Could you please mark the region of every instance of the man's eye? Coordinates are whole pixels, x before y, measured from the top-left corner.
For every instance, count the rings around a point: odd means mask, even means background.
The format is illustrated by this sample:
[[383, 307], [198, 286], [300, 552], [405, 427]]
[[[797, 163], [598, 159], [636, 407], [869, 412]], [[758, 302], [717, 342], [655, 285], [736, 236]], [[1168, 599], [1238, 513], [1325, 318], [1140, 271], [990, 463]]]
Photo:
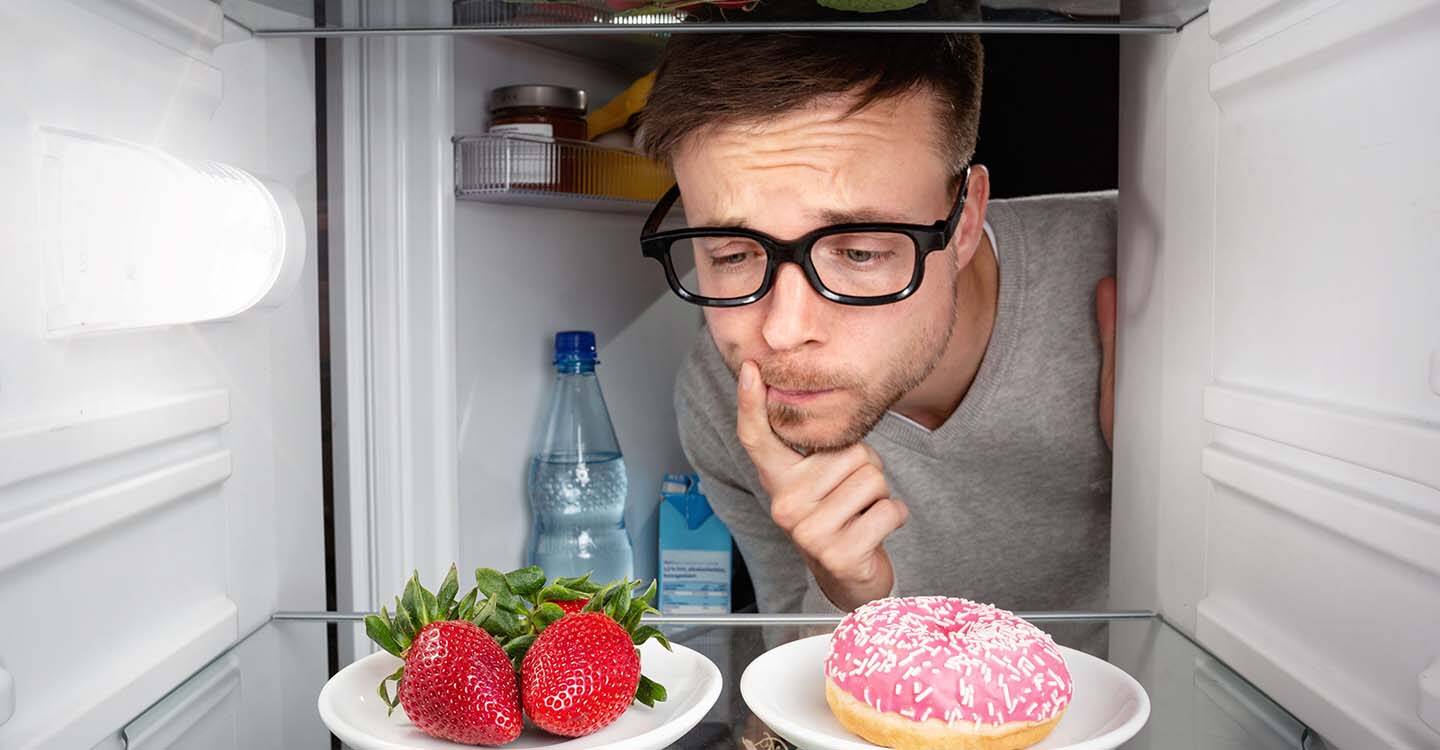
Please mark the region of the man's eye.
[[844, 249], [839, 251], [842, 259], [855, 266], [870, 265], [876, 265], [884, 262], [890, 254], [885, 252], [854, 249]]
[[711, 265], [717, 267], [736, 266], [741, 265], [755, 258], [756, 253], [751, 250], [721, 250], [711, 254]]

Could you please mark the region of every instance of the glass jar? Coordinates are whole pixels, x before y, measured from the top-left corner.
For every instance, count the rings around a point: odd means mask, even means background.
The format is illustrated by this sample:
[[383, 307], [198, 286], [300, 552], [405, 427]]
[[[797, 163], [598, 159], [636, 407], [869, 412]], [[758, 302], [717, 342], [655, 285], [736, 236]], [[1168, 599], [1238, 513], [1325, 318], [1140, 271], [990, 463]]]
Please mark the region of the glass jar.
[[555, 85], [527, 84], [501, 87], [493, 90], [490, 97], [488, 133], [509, 133], [515, 137], [507, 147], [511, 188], [578, 193], [579, 147], [565, 141], [585, 141], [587, 97], [583, 90]]

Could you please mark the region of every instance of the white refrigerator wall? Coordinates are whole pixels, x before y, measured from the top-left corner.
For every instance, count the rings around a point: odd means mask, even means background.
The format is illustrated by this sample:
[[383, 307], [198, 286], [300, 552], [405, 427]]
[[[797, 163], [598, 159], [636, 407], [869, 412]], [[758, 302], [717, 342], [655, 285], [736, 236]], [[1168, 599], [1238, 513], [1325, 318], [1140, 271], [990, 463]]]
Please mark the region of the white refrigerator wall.
[[[225, 20], [211, 0], [34, 0], [0, 5], [0, 308], [0, 612], [0, 667], [13, 679], [16, 713], [0, 724], [0, 748], [75, 748], [118, 745], [123, 731], [131, 748], [169, 748], [193, 730], [217, 748], [307, 746], [325, 739], [308, 701], [326, 677], [323, 632], [293, 633], [253, 644], [217, 677], [126, 729], [127, 722], [280, 608], [315, 609], [324, 605], [316, 319], [314, 95], [311, 43], [298, 40], [258, 41]], [[166, 223], [115, 215], [111, 201], [137, 201], [158, 216], [174, 216], [190, 205], [165, 178], [129, 185], [101, 159], [90, 163], [122, 195], [96, 192], [83, 170], [56, 167], [76, 152], [52, 152], [49, 127], [83, 139], [120, 139], [188, 160], [220, 162], [270, 180], [299, 205], [285, 253], [305, 253], [299, 280], [273, 308], [255, 308], [218, 322], [128, 327], [120, 320], [100, 321], [103, 334], [55, 335], [52, 315], [84, 288], [125, 296], [140, 284], [184, 298], [188, 286], [226, 277], [188, 278], [154, 259], [159, 252], [205, 256], [213, 244], [200, 241], [178, 247], [158, 231]], [[273, 700], [285, 708], [266, 724], [236, 719], [269, 710]]]
[[[675, 372], [697, 335], [701, 314], [669, 292], [657, 263], [641, 256], [637, 239], [644, 216], [458, 201], [455, 207], [455, 296], [461, 569], [520, 566], [525, 560], [531, 524], [526, 488], [529, 460], [553, 376], [553, 333], [567, 329], [595, 330], [601, 362], [597, 371], [626, 462], [629, 484], [626, 523], [634, 546], [636, 575], [644, 580], [655, 576], [659, 482], [664, 473], [689, 471], [679, 444], [671, 398]], [[456, 134], [484, 132], [489, 91], [498, 86], [520, 83], [551, 83], [586, 89], [592, 111], [630, 83], [630, 77], [566, 55], [513, 41], [460, 37], [454, 42]]]
[[1114, 605], [1156, 607], [1339, 748], [1432, 747], [1440, 744], [1440, 476], [1440, 254], [1435, 251], [1439, 214], [1440, 98], [1432, 80], [1440, 65], [1440, 2], [1246, 2], [1215, 0], [1209, 15], [1176, 37], [1126, 40], [1122, 58], [1120, 294], [1112, 589]]

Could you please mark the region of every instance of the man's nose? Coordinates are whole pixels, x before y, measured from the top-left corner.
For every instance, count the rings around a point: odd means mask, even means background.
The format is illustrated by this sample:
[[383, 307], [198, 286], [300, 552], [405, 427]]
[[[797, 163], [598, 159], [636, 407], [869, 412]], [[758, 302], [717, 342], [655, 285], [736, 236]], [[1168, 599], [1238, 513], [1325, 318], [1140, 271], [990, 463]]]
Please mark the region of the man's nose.
[[775, 351], [788, 351], [819, 340], [818, 322], [822, 307], [827, 302], [816, 293], [805, 276], [803, 269], [792, 263], [784, 263], [777, 270], [773, 285], [766, 297], [768, 307], [762, 333], [769, 347]]

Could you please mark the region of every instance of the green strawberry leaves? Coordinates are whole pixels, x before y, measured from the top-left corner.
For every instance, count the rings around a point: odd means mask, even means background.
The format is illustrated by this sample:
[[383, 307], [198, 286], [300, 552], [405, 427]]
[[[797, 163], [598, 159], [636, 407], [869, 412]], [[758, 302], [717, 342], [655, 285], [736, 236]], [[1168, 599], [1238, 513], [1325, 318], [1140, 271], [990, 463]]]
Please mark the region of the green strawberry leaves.
[[493, 636], [502, 641], [525, 634], [527, 630], [526, 618], [511, 612], [502, 607], [496, 607], [490, 615], [482, 622], [476, 622]]
[[[629, 632], [636, 633], [641, 621], [645, 614], [660, 614], [660, 612], [652, 606], [657, 592], [657, 584], [653, 579], [646, 591], [634, 600], [631, 605], [629, 611], [621, 622], [622, 626]], [[667, 649], [671, 649], [662, 636], [662, 641]]]
[[543, 570], [538, 566], [530, 566], [512, 572], [505, 575], [505, 579], [511, 591], [515, 594], [522, 597], [532, 597], [544, 587], [546, 579]]
[[565, 616], [566, 612], [558, 605], [551, 602], [546, 602], [537, 608], [532, 618], [536, 634], [540, 633], [551, 624]]
[[400, 598], [400, 602], [397, 606], [397, 615], [405, 615], [415, 627], [416, 632], [424, 626], [423, 615], [423, 608], [417, 608], [417, 600], [419, 585], [415, 582], [418, 578], [418, 570], [407, 583]]
[[366, 632], [368, 636], [385, 650], [393, 655], [403, 658], [404, 650], [399, 644], [394, 634], [394, 628], [383, 606], [380, 615], [369, 615], [365, 617]]
[[[407, 649], [414, 636], [427, 625], [434, 622], [457, 619], [460, 609], [473, 605], [476, 596], [472, 591], [460, 604], [454, 601], [459, 589], [457, 567], [452, 565], [437, 594], [431, 592], [420, 583], [417, 570], [408, 581], [401, 596], [396, 598], [394, 620], [382, 609], [382, 620], [390, 626], [390, 634], [402, 652]], [[386, 647], [386, 643], [376, 638], [381, 647]], [[367, 617], [367, 634], [370, 626]]]
[[411, 610], [405, 603], [403, 598], [397, 597], [396, 602], [395, 624], [397, 634], [403, 634], [409, 639], [413, 641], [414, 636], [418, 633], [421, 627], [412, 619]]
[[478, 593], [478, 589], [472, 589], [456, 607], [455, 619], [462, 620], [473, 620], [478, 611], [476, 603]]
[[539, 591], [544, 583], [544, 574], [536, 565], [504, 574], [489, 568], [481, 568], [476, 571], [477, 590], [486, 597], [485, 602], [472, 620], [503, 643], [532, 631], [530, 624], [531, 607], [525, 598]]
[[627, 618], [630, 608], [633, 594], [632, 587], [627, 581], [618, 588], [605, 604], [605, 611], [607, 615], [618, 623], [623, 623]]
[[[403, 660], [420, 631], [433, 622], [467, 619], [483, 629], [498, 641], [518, 673], [526, 653], [545, 629], [568, 614], [558, 603], [585, 602], [581, 612], [601, 612], [624, 628], [637, 647], [653, 638], [669, 651], [672, 643], [656, 627], [640, 625], [645, 615], [660, 613], [652, 606], [658, 589], [654, 581], [640, 594], [635, 593], [641, 582], [623, 579], [603, 585], [590, 581], [590, 574], [578, 577], [560, 577], [548, 582], [541, 567], [530, 566], [505, 573], [487, 567], [475, 571], [476, 586], [457, 601], [459, 591], [458, 568], [453, 564], [435, 594], [420, 584], [418, 570], [408, 580], [401, 595], [395, 598], [393, 614], [382, 606], [379, 613], [364, 617], [366, 633], [381, 649]], [[391, 713], [398, 703], [398, 687], [404, 672], [403, 665], [379, 683], [378, 694]], [[642, 676], [634, 700], [649, 706], [667, 699], [664, 687]], [[392, 696], [389, 683], [396, 682], [397, 692]]]
[[504, 574], [496, 570], [488, 568], [481, 568], [476, 571], [476, 580], [478, 589], [488, 598], [494, 598], [501, 594], [512, 594], [513, 592]]
[[[387, 707], [387, 717], [393, 713], [393, 710], [398, 703], [398, 687], [399, 683], [402, 678], [404, 669], [403, 665], [380, 682], [378, 690], [379, 695]], [[392, 701], [387, 685], [391, 681], [397, 682], [397, 692], [395, 697]]]
[[452, 608], [458, 591], [457, 567], [453, 563], [436, 597], [437, 608], [436, 619], [450, 619], [453, 614]]
[[417, 591], [415, 599], [418, 604], [422, 627], [439, 619], [439, 610], [437, 597], [419, 584], [418, 571], [411, 580], [409, 586], [415, 587]]
[[635, 700], [651, 708], [658, 702], [664, 702], [667, 698], [667, 693], [663, 686], [642, 675], [636, 693]]
[[515, 670], [519, 673], [525, 655], [538, 636], [531, 634], [516, 637], [504, 643], [502, 647], [509, 658]]
[[603, 587], [590, 581], [590, 573], [578, 578], [570, 578], [560, 577], [555, 579], [554, 584], [568, 590], [580, 592], [588, 596], [599, 592]]
[[672, 645], [668, 639], [662, 632], [655, 628], [650, 626], [645, 626], [635, 630], [632, 635], [632, 640], [635, 645], [638, 646], [651, 639], [655, 639], [668, 651], [673, 651]]
[[671, 643], [658, 629], [649, 626], [641, 627], [640, 624], [645, 614], [660, 614], [652, 605], [657, 589], [654, 581], [641, 595], [635, 596], [632, 591], [639, 585], [639, 581], [622, 580], [608, 585], [593, 596], [582, 611], [589, 612], [602, 612], [613, 619], [632, 635], [632, 639], [637, 646], [652, 638], [656, 639], [667, 650], [673, 651]]
[[537, 598], [538, 602], [575, 601], [589, 598], [591, 594], [562, 585], [557, 583], [543, 587]]
[[[484, 629], [503, 644], [517, 637], [530, 633], [529, 619], [530, 611], [524, 599], [515, 594], [507, 576], [493, 569], [481, 568], [476, 571], [477, 590], [486, 597], [470, 620]], [[515, 572], [517, 582], [527, 589], [535, 586], [533, 578], [523, 569]]]

